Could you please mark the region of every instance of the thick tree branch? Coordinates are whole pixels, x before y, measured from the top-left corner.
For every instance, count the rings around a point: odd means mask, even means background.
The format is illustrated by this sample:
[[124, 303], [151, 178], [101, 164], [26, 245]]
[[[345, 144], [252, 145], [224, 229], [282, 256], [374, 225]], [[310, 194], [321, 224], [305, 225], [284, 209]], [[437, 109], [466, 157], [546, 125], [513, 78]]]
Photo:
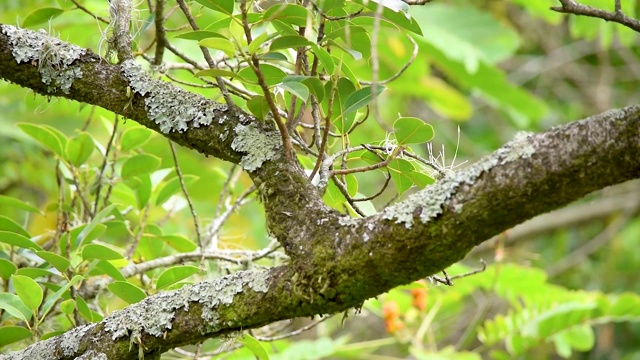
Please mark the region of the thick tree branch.
[[[373, 216], [357, 220], [337, 213], [323, 204], [319, 193], [296, 164], [279, 155], [280, 137], [273, 129], [255, 122], [245, 114], [230, 114], [226, 107], [166, 84], [152, 80], [126, 60], [121, 66], [108, 65], [84, 50], [57, 42], [48, 45], [73, 56], [53, 65], [58, 72], [44, 71], [38, 65], [46, 35], [29, 32], [16, 35], [15, 28], [2, 26], [0, 33], [0, 77], [50, 96], [60, 96], [101, 106], [135, 120], [166, 135], [175, 141], [205, 153], [242, 164], [250, 173], [265, 205], [269, 229], [291, 257], [290, 264], [265, 271], [250, 270], [153, 296], [107, 317], [99, 323], [78, 328], [5, 357], [9, 359], [47, 359], [94, 358], [135, 359], [141, 354], [152, 357], [176, 346], [295, 317], [338, 312], [355, 306], [394, 287], [435, 273], [460, 260], [476, 245], [534, 216], [562, 206], [595, 190], [640, 176], [640, 105], [612, 111], [533, 135], [523, 135], [467, 169], [448, 175], [444, 179]], [[134, 97], [126, 96], [128, 86]], [[261, 151], [252, 153], [252, 146]]]

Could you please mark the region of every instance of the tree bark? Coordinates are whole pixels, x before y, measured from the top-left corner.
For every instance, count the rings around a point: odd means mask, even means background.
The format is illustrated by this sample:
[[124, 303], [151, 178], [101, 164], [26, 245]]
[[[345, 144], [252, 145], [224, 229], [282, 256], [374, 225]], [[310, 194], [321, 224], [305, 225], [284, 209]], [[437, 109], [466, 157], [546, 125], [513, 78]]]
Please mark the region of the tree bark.
[[[280, 137], [273, 125], [258, 121], [247, 113], [230, 111], [226, 105], [215, 103], [165, 82], [151, 79], [129, 60], [117, 65], [109, 64], [88, 50], [78, 48], [44, 34], [2, 25], [0, 29], [0, 78], [47, 96], [58, 96], [102, 107], [132, 119], [184, 146], [243, 166], [259, 189], [263, 200], [270, 232], [280, 241], [290, 258], [287, 265], [263, 271], [250, 270], [155, 295], [108, 316], [101, 322], [84, 326], [2, 357], [8, 359], [135, 359], [141, 354], [152, 357], [177, 346], [296, 317], [335, 313], [354, 307], [392, 288], [436, 273], [463, 258], [474, 246], [534, 216], [565, 205], [595, 190], [640, 177], [640, 105], [611, 111], [536, 134], [523, 134], [475, 164], [453, 174], [372, 216], [355, 220], [323, 205], [320, 191], [311, 184], [297, 163], [282, 156]], [[48, 73], [42, 48], [52, 48], [69, 55], [64, 62], [52, 64], [63, 76]]]

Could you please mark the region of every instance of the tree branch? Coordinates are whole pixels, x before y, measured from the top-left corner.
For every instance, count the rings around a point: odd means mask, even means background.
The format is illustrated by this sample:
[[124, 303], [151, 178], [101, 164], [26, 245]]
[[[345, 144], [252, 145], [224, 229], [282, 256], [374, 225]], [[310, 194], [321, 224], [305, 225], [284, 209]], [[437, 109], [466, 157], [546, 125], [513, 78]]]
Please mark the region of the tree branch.
[[640, 22], [636, 19], [627, 16], [621, 11], [619, 0], [615, 2], [616, 8], [614, 12], [610, 12], [590, 6], [581, 4], [573, 0], [560, 0], [561, 6], [551, 7], [550, 9], [557, 12], [597, 18], [607, 21], [615, 22], [634, 30], [640, 32]]
[[[57, 337], [37, 343], [22, 351], [8, 355], [8, 359], [46, 359], [93, 358], [136, 359], [141, 354], [152, 358], [173, 347], [290, 318], [343, 311], [399, 285], [434, 274], [463, 258], [474, 246], [534, 216], [562, 206], [595, 190], [640, 176], [640, 106], [631, 106], [553, 128], [538, 135], [523, 135], [470, 167], [448, 175], [438, 182], [373, 216], [355, 220], [324, 206], [319, 192], [295, 162], [282, 161], [280, 136], [274, 129], [255, 121], [245, 113], [230, 113], [226, 107], [157, 80], [151, 80], [128, 60], [119, 66], [106, 64], [89, 52], [37, 33], [2, 25], [0, 33], [0, 77], [48, 96], [60, 96], [101, 106], [139, 122], [186, 146], [243, 165], [260, 191], [270, 232], [276, 237], [290, 257], [290, 264], [265, 271], [250, 270], [155, 295], [108, 316], [101, 322], [77, 328]], [[33, 63], [43, 61], [40, 52], [45, 41], [66, 54], [53, 68], [57, 72], [43, 71]], [[127, 86], [133, 90], [133, 97], [126, 96]]]

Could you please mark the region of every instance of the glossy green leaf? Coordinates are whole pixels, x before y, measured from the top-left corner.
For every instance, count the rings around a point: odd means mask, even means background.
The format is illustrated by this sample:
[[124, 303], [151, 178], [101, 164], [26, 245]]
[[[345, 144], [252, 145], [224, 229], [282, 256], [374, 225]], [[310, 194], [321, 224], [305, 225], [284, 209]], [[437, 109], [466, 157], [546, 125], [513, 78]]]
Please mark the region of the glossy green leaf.
[[194, 0], [205, 7], [215, 11], [224, 13], [225, 14], [230, 15], [233, 13], [234, 5], [234, 0]]
[[262, 344], [262, 343], [250, 335], [246, 333], [240, 338], [237, 340], [244, 345], [248, 349], [253, 353], [258, 360], [269, 360], [269, 355], [266, 349]]
[[67, 259], [55, 253], [46, 251], [36, 251], [36, 255], [43, 259], [62, 273], [64, 273], [70, 265], [70, 261]]
[[152, 183], [149, 174], [140, 176], [129, 180], [137, 180], [136, 185], [133, 189], [136, 197], [137, 203], [137, 207], [140, 211], [147, 205], [150, 199], [152, 192]]
[[[177, 176], [170, 179], [163, 184], [158, 187], [156, 199], [155, 204], [160, 205], [167, 201], [170, 197], [176, 194], [177, 192], [182, 191], [180, 181], [180, 180]], [[199, 176], [187, 174], [182, 176], [184, 184], [187, 188], [194, 183], [199, 179]]]
[[132, 127], [125, 130], [122, 134], [120, 142], [120, 147], [121, 151], [126, 152], [140, 148], [142, 146], [149, 141], [153, 133], [152, 131], [146, 128], [140, 127]]
[[86, 260], [96, 259], [105, 260], [115, 260], [123, 258], [121, 254], [105, 246], [97, 244], [88, 244], [83, 247], [82, 252], [82, 258]]
[[[272, 86], [280, 83], [286, 74], [283, 70], [273, 65], [263, 63], [260, 66], [260, 70], [263, 75], [265, 82], [268, 86]], [[247, 67], [240, 70], [238, 74], [248, 82], [254, 83], [258, 83], [258, 77], [251, 68]]]
[[5, 216], [0, 216], [0, 231], [5, 231], [15, 233], [21, 235], [25, 237], [30, 238], [31, 236], [24, 228], [12, 219]]
[[132, 177], [151, 173], [159, 168], [161, 164], [161, 159], [155, 156], [148, 154], [138, 154], [131, 157], [125, 161], [122, 167], [121, 173], [121, 177], [125, 180]]
[[313, 19], [313, 16], [307, 8], [296, 4], [280, 3], [280, 4], [269, 7], [265, 12], [263, 16], [264, 21], [271, 21], [276, 19], [288, 24], [300, 26], [307, 26], [307, 19]]
[[278, 87], [294, 95], [299, 99], [304, 102], [308, 99], [309, 94], [309, 90], [306, 85], [298, 82], [293, 82], [284, 82], [278, 85]]
[[167, 269], [162, 272], [158, 278], [156, 282], [156, 289], [162, 289], [187, 278], [199, 272], [200, 271], [199, 267], [183, 265], [185, 266], [174, 266]]
[[5, 231], [0, 231], [0, 243], [5, 243], [14, 246], [27, 249], [42, 250], [41, 247], [34, 242], [22, 235], [16, 233]]
[[64, 158], [65, 153], [64, 150], [66, 145], [66, 141], [61, 141], [59, 134], [55, 134], [57, 130], [55, 131], [50, 128], [43, 125], [39, 125], [27, 123], [21, 123], [17, 125], [22, 131], [36, 140], [41, 144], [52, 151], [61, 158]]
[[230, 40], [223, 38], [213, 37], [215, 38], [207, 38], [199, 41], [198, 44], [201, 46], [214, 49], [219, 50], [225, 53], [229, 57], [233, 57], [235, 53], [235, 48], [233, 44]]
[[11, 279], [16, 293], [23, 303], [31, 310], [35, 312], [39, 307], [42, 302], [44, 294], [42, 289], [38, 283], [29, 277], [20, 275], [13, 275]]
[[333, 58], [329, 52], [323, 48], [315, 44], [314, 43], [311, 47], [314, 55], [318, 58], [320, 63], [324, 68], [328, 74], [334, 74], [335, 69], [336, 65]]
[[251, 99], [247, 100], [246, 104], [249, 111], [260, 120], [264, 120], [268, 115], [270, 111], [269, 105], [265, 97], [261, 95], [257, 95], [252, 97]]
[[17, 270], [17, 266], [12, 262], [6, 259], [0, 258], [0, 278], [4, 279], [5, 281], [9, 279], [16, 271]]
[[109, 261], [105, 260], [100, 260], [96, 263], [96, 267], [101, 270], [107, 275], [111, 277], [113, 279], [117, 281], [126, 281], [126, 280], [119, 270], [112, 264]]
[[196, 31], [192, 31], [180, 34], [174, 37], [177, 39], [196, 40], [198, 41], [207, 38], [226, 38], [225, 36], [219, 33], [213, 31], [203, 30], [198, 30]]
[[394, 134], [399, 145], [412, 144], [418, 144], [430, 141], [434, 135], [434, 131], [432, 126], [422, 121], [421, 119], [413, 117], [401, 117], [394, 122]]
[[189, 239], [185, 237], [178, 235], [163, 235], [158, 237], [160, 239], [176, 250], [180, 252], [189, 252], [197, 250], [197, 244]]
[[375, 88], [376, 94], [372, 94], [374, 90], [372, 86], [365, 87], [361, 89], [356, 91], [347, 97], [345, 101], [343, 114], [347, 114], [351, 112], [356, 111], [361, 108], [367, 105], [383, 92], [385, 90], [385, 86], [379, 85]]
[[18, 326], [7, 325], [0, 327], [0, 348], [1, 348], [9, 344], [30, 338], [32, 334], [27, 328]]
[[284, 36], [275, 38], [272, 42], [270, 46], [270, 50], [273, 51], [284, 49], [305, 47], [310, 45], [313, 43], [304, 37], [299, 35], [290, 35], [288, 36]]
[[248, 50], [249, 54], [253, 54], [257, 53], [261, 46], [268, 40], [269, 36], [268, 32], [265, 31], [257, 37], [253, 39], [253, 40], [248, 46]]
[[46, 23], [53, 18], [57, 17], [65, 11], [63, 9], [50, 7], [46, 7], [44, 8], [40, 8], [32, 12], [26, 16], [21, 25], [22, 28], [26, 28], [35, 25]]
[[401, 159], [394, 159], [390, 161], [387, 167], [397, 189], [399, 194], [403, 193], [414, 185], [414, 180], [408, 175], [414, 172], [415, 168], [411, 163], [405, 160]]
[[9, 293], [0, 292], [0, 309], [3, 309], [12, 316], [16, 318], [20, 319], [24, 321], [29, 321], [33, 314], [31, 310], [27, 307], [17, 295]]
[[136, 303], [144, 299], [146, 295], [144, 291], [138, 287], [132, 284], [127, 282], [118, 281], [107, 285], [107, 288], [116, 296], [130, 304]]
[[3, 205], [12, 207], [27, 211], [33, 213], [45, 214], [41, 210], [22, 201], [5, 195], [0, 195], [0, 205]]
[[[386, 19], [394, 24], [400, 28], [408, 30], [418, 35], [422, 35], [422, 31], [416, 20], [408, 14], [404, 12], [400, 11], [395, 11], [390, 8], [384, 7], [382, 11], [382, 16]], [[362, 5], [368, 8], [371, 11], [361, 14], [361, 16], [369, 16], [374, 17], [378, 7], [378, 3], [373, 1], [359, 0], [354, 0], [354, 2]]]
[[[332, 119], [335, 119], [334, 124], [340, 133], [346, 133], [351, 127], [355, 118], [355, 113], [353, 112], [346, 114], [344, 113], [346, 101], [356, 90], [355, 86], [348, 78], [340, 77], [337, 81], [333, 103]], [[328, 103], [333, 86], [332, 82], [327, 82], [325, 85], [325, 100], [322, 104], [326, 115], [328, 112]]]

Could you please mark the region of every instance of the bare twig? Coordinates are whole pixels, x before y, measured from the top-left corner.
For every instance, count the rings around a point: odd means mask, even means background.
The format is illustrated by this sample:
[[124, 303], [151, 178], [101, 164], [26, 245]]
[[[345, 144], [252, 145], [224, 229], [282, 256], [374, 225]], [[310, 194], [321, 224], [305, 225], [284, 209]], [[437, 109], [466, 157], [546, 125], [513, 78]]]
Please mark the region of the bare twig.
[[154, 61], [154, 65], [159, 65], [162, 63], [165, 47], [167, 42], [165, 29], [164, 22], [164, 10], [165, 0], [157, 0], [155, 10], [155, 19], [156, 41], [156, 45]]
[[597, 18], [613, 22], [618, 23], [636, 31], [640, 33], [640, 21], [636, 19], [629, 17], [623, 13], [621, 9], [620, 0], [615, 1], [615, 12], [610, 12], [597, 8], [581, 4], [573, 0], [560, 0], [561, 6], [550, 7], [550, 9], [557, 12], [577, 15]]
[[193, 218], [197, 241], [201, 251], [204, 251], [203, 246], [199, 224], [198, 217], [187, 189], [179, 164], [177, 156], [173, 142], [169, 139], [169, 144], [174, 162], [176, 173], [179, 180], [180, 185], [183, 192]]

